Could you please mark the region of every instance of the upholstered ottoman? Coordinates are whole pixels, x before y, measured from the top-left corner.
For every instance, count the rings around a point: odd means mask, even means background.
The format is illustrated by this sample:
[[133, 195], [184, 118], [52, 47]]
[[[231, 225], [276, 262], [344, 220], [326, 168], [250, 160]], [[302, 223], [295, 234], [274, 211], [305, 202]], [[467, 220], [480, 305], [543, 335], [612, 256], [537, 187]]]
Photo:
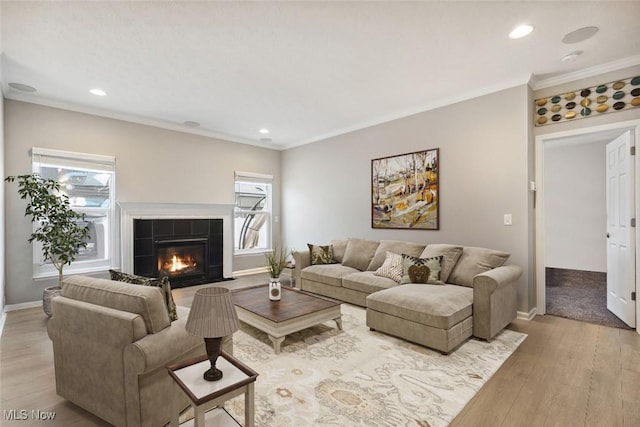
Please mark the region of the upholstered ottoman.
[[447, 354], [471, 336], [473, 327], [472, 309], [473, 301], [473, 288], [451, 285], [405, 284], [370, 294], [366, 299], [367, 305], [367, 326], [371, 329], [399, 337], [431, 348]]

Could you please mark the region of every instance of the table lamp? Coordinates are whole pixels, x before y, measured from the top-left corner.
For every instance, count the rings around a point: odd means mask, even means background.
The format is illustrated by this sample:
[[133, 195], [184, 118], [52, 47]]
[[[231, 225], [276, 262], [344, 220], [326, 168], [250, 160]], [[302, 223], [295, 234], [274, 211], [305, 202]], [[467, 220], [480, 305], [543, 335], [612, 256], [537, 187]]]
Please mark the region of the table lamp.
[[203, 378], [208, 381], [217, 381], [223, 377], [223, 372], [216, 368], [216, 362], [221, 352], [221, 346], [222, 338], [231, 334], [240, 328], [237, 315], [229, 289], [217, 287], [210, 287], [198, 290], [194, 297], [192, 305], [185, 327], [186, 331], [192, 335], [204, 337], [207, 354], [212, 367], [204, 373]]

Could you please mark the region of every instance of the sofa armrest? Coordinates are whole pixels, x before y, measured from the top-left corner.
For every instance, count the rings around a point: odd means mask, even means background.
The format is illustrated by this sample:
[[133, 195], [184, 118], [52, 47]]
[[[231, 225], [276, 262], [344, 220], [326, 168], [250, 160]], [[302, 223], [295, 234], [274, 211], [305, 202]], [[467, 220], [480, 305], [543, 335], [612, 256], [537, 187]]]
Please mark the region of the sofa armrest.
[[498, 288], [515, 283], [521, 276], [523, 272], [521, 267], [514, 265], [503, 265], [505, 266], [498, 267], [479, 274], [474, 277], [473, 285], [474, 289], [479, 289], [489, 294], [493, 292]]
[[473, 284], [474, 293], [473, 298], [473, 316], [474, 320], [473, 335], [479, 338], [490, 340], [507, 325], [517, 317], [517, 282], [523, 272], [521, 267], [514, 265], [505, 265], [479, 274], [474, 277]]
[[301, 270], [311, 265], [310, 252], [307, 248], [307, 250], [301, 250], [293, 251], [292, 253], [295, 263], [294, 278], [295, 276], [295, 283], [299, 285], [296, 286], [300, 286]]

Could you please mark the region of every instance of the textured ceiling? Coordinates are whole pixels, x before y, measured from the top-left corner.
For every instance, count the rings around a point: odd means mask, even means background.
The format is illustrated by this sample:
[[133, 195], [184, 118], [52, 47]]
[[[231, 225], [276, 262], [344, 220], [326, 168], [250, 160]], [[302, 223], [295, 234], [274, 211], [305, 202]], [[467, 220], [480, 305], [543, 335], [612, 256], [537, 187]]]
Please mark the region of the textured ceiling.
[[[590, 69], [640, 64], [640, 2], [578, 2], [294, 2], [0, 2], [3, 93], [6, 97], [157, 125], [252, 144], [278, 148], [295, 146], [529, 81], [530, 77], [543, 81]], [[601, 30], [589, 40], [570, 45], [560, 42], [566, 33], [592, 24]], [[515, 25], [525, 22], [536, 28], [528, 38], [513, 41], [506, 36]], [[36, 93], [24, 93], [9, 87], [7, 83], [22, 83], [38, 88]], [[566, 64], [559, 59], [571, 50], [585, 51], [575, 62]], [[88, 89], [100, 87], [109, 94], [103, 98], [90, 95]], [[269, 128], [271, 142], [261, 143], [260, 128]], [[197, 121], [202, 125], [195, 129], [184, 126], [183, 121]]]

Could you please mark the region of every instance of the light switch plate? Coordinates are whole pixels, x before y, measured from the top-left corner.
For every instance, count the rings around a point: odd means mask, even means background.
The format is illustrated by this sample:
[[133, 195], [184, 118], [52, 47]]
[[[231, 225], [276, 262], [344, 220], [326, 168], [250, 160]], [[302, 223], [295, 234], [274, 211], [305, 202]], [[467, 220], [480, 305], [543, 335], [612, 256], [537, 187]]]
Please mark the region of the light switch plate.
[[511, 226], [512, 224], [512, 214], [505, 214], [504, 217], [504, 225], [507, 226]]

